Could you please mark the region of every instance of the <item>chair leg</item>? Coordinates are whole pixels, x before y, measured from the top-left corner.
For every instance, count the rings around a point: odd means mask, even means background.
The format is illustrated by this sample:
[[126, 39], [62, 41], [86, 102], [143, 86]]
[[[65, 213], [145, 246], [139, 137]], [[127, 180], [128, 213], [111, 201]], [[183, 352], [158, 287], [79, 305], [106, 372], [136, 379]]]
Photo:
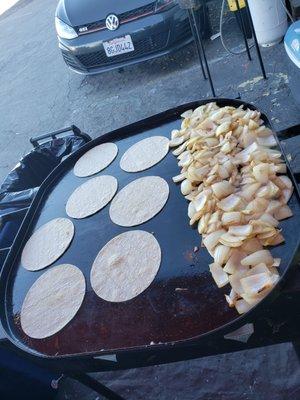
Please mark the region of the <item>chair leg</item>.
[[71, 378], [79, 382], [85, 386], [93, 390], [108, 400], [125, 400], [124, 398], [113, 391], [98, 381], [87, 374], [83, 373], [75, 373], [67, 375]]

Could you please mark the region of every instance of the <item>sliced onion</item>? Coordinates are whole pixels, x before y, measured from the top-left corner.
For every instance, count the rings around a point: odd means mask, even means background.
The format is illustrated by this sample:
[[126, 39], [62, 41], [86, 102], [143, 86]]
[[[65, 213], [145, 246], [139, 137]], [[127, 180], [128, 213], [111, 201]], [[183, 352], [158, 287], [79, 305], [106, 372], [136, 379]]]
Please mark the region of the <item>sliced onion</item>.
[[265, 213], [261, 215], [260, 220], [267, 223], [267, 224], [271, 225], [275, 227], [277, 227], [279, 223], [278, 220], [278, 218], [274, 218], [271, 214]]
[[193, 218], [196, 213], [196, 210], [194, 204], [191, 202], [190, 201], [188, 208], [188, 216], [190, 219]]
[[225, 161], [223, 165], [226, 170], [227, 170], [229, 176], [233, 171], [234, 169], [235, 168], [232, 162], [230, 161], [232, 160], [228, 160], [226, 161]]
[[283, 236], [279, 233], [278, 234], [269, 240], [266, 245], [276, 246], [277, 245], [284, 243], [285, 240]]
[[278, 231], [273, 227], [269, 229], [270, 230], [263, 233], [257, 235], [257, 238], [261, 240], [272, 238], [274, 238], [277, 234]]
[[231, 248], [222, 244], [220, 244], [216, 246], [214, 252], [214, 260], [217, 264], [222, 265], [223, 265], [226, 263], [230, 256]]
[[232, 144], [228, 141], [225, 143], [224, 143], [220, 149], [220, 151], [224, 153], [225, 154], [231, 153], [230, 152], [232, 149]]
[[279, 275], [277, 271], [276, 273], [271, 275], [271, 277], [273, 285], [275, 285], [279, 280]]
[[284, 203], [287, 204], [291, 197], [293, 192], [293, 189], [284, 189], [282, 192], [282, 198]]
[[233, 274], [236, 272], [241, 272], [241, 271], [245, 272], [249, 269], [248, 267], [241, 264], [241, 260], [247, 256], [248, 255], [244, 252], [237, 249], [233, 249], [229, 258], [224, 268], [224, 271], [229, 274]]
[[237, 226], [230, 226], [228, 232], [230, 234], [236, 236], [250, 236], [253, 230], [253, 226], [251, 225], [239, 225]]
[[274, 258], [274, 263], [273, 261], [272, 267], [279, 267], [280, 266], [281, 260], [280, 258]]
[[215, 131], [216, 127], [217, 127], [214, 123], [212, 119], [205, 119], [203, 122], [198, 125], [198, 129], [199, 128], [205, 131]]
[[238, 236], [230, 235], [229, 233], [225, 233], [219, 238], [219, 242], [224, 245], [230, 247], [240, 247], [242, 244], [243, 240], [245, 240], [245, 236]]
[[261, 183], [267, 183], [269, 179], [269, 164], [265, 163], [261, 163], [253, 167], [253, 174], [256, 180]]
[[254, 142], [236, 155], [236, 159], [240, 162], [242, 163], [247, 162], [250, 160], [250, 157], [252, 153], [259, 149], [259, 146], [257, 142]]
[[265, 263], [261, 263], [259, 264], [258, 264], [249, 270], [246, 275], [248, 276], [255, 275], [261, 273], [266, 273], [270, 275], [271, 275], [270, 271], [266, 264]]
[[279, 266], [280, 260], [274, 260], [270, 252], [262, 247], [280, 244], [285, 240], [277, 227], [280, 220], [292, 216], [292, 210], [286, 205], [292, 195], [293, 185], [289, 177], [277, 175], [286, 173], [286, 166], [278, 150], [271, 149], [276, 143], [276, 139], [271, 130], [265, 127], [259, 113], [249, 109], [245, 111], [242, 106], [237, 109], [233, 107], [219, 107], [213, 102], [199, 107], [194, 111], [189, 110], [183, 114], [184, 119], [180, 130], [174, 130], [171, 134], [171, 145], [178, 146], [173, 152], [177, 157], [181, 173], [173, 178], [174, 182], [181, 182], [181, 190], [187, 200], [191, 201], [188, 210], [191, 225], [198, 220], [198, 232], [203, 235], [203, 244], [214, 259], [211, 269], [218, 286], [223, 287], [229, 280], [233, 288], [230, 295], [224, 295], [230, 307], [235, 306], [240, 313], [246, 312], [266, 295], [280, 278], [275, 266]]
[[221, 222], [218, 222], [210, 224], [209, 225], [206, 231], [207, 234], [211, 233], [218, 230], [222, 228], [222, 224]]
[[185, 154], [183, 155], [178, 163], [179, 166], [181, 167], [185, 167], [189, 166], [192, 161], [192, 157], [190, 153], [185, 153], [187, 152], [181, 154]]
[[273, 147], [277, 145], [276, 139], [275, 138], [273, 134], [271, 135], [262, 137], [258, 137], [257, 140], [258, 144], [262, 146], [271, 147]]
[[269, 272], [263, 272], [265, 273], [260, 273], [242, 278], [240, 280], [242, 288], [244, 289], [244, 293], [253, 294], [251, 295], [256, 294], [261, 291], [272, 286], [273, 283]]
[[248, 124], [250, 130], [257, 130], [255, 129], [259, 128], [259, 126], [257, 122], [256, 122], [252, 119], [250, 119], [249, 124], [249, 126]]
[[223, 287], [229, 283], [228, 275], [224, 272], [222, 267], [218, 264], [217, 263], [213, 263], [209, 265], [210, 271], [214, 280], [219, 288]]
[[230, 308], [233, 308], [235, 305], [235, 301], [231, 299], [229, 295], [225, 294], [225, 298]]
[[219, 210], [215, 211], [211, 216], [210, 221], [209, 219], [209, 224], [215, 223], [220, 221], [221, 219], [221, 211]]
[[229, 226], [232, 225], [236, 225], [240, 223], [242, 219], [242, 213], [239, 211], [234, 211], [230, 212], [224, 212], [221, 219], [224, 226], [225, 225]]
[[271, 200], [268, 205], [267, 210], [266, 208], [266, 213], [270, 213], [270, 214], [274, 213], [277, 209], [281, 207], [283, 205], [279, 202], [281, 201], [275, 200]]
[[179, 129], [175, 129], [171, 131], [171, 139], [173, 139], [180, 136], [181, 135], [181, 131], [177, 130]]
[[270, 232], [274, 232], [274, 227], [263, 221], [259, 219], [257, 220], [253, 219], [255, 220], [250, 220], [250, 222], [249, 222], [253, 227], [253, 234], [256, 235], [262, 234]]
[[268, 205], [269, 204], [267, 200], [263, 198], [255, 198], [255, 199], [249, 202], [245, 210], [249, 210], [249, 211], [257, 213], [258, 212], [263, 212], [267, 209]]
[[219, 136], [230, 131], [230, 128], [231, 122], [225, 122], [223, 123], [217, 127], [216, 132], [215, 131], [216, 136]]
[[212, 250], [213, 250], [218, 243], [219, 241], [219, 239], [226, 231], [223, 229], [216, 231], [209, 234], [203, 239], [203, 243], [207, 249]]
[[293, 184], [289, 177], [284, 175], [280, 175], [282, 176], [278, 176], [277, 179], [279, 179], [281, 181], [285, 188], [289, 189], [293, 189]]
[[201, 234], [206, 233], [208, 228], [208, 224], [210, 217], [210, 215], [212, 214], [208, 213], [204, 215], [200, 218], [198, 225], [198, 230], [199, 234]]
[[257, 197], [260, 197], [268, 199], [274, 198], [279, 193], [279, 189], [274, 183], [270, 181], [268, 184], [263, 186], [259, 189], [258, 190], [256, 194]]
[[285, 164], [281, 163], [283, 164], [279, 164], [274, 167], [275, 172], [285, 174], [287, 172], [287, 168]]
[[208, 195], [202, 192], [202, 193], [195, 198], [193, 202], [195, 209], [198, 212], [202, 210], [205, 206], [207, 202], [208, 198]]
[[180, 137], [175, 137], [170, 140], [169, 145], [171, 147], [176, 147], [182, 144], [185, 140], [184, 136], [178, 136]]
[[190, 220], [189, 224], [191, 225], [189, 226], [193, 226], [195, 223], [196, 222], [203, 216], [203, 212], [201, 210], [200, 212], [196, 212]]
[[190, 109], [186, 111], [181, 114], [181, 118], [190, 118], [192, 116], [193, 112], [193, 111], [194, 110]]
[[187, 172], [187, 178], [192, 181], [201, 181], [205, 178], [208, 173], [210, 169], [211, 168], [207, 165], [199, 168], [194, 167], [196, 166], [190, 165]]
[[266, 127], [267, 126], [262, 126], [260, 127], [256, 130], [256, 133], [258, 137], [263, 137], [273, 135], [273, 134], [272, 130]]
[[261, 292], [254, 295], [253, 295], [246, 293], [242, 293], [241, 296], [249, 305], [253, 306], [259, 303], [262, 299], [266, 297], [266, 296], [270, 291], [271, 288], [267, 288], [262, 291]]
[[210, 117], [211, 120], [213, 121], [217, 121], [221, 119], [225, 113], [225, 110], [222, 108], [219, 109], [211, 114]]
[[212, 189], [216, 197], [220, 200], [225, 197], [226, 197], [234, 192], [235, 188], [229, 182], [225, 180], [223, 180], [223, 181], [215, 183], [212, 185]]
[[237, 300], [239, 296], [238, 295], [232, 288], [229, 294], [230, 295], [226, 295], [225, 293], [225, 298], [229, 305], [229, 307], [234, 307]]
[[186, 178], [186, 173], [181, 173], [183, 174], [180, 174], [172, 178], [172, 179], [174, 183], [178, 183], [182, 181]]
[[218, 207], [224, 211], [233, 211], [238, 207], [241, 202], [241, 198], [240, 197], [233, 194], [232, 194], [223, 199], [218, 203]]
[[229, 176], [229, 174], [227, 170], [224, 165], [221, 165], [221, 163], [218, 167], [218, 173], [221, 179], [227, 179]]
[[[245, 199], [249, 201], [253, 198], [256, 192], [257, 192], [261, 185], [262, 184], [258, 182], [254, 182], [256, 183], [253, 183], [244, 187], [243, 188], [241, 192], [241, 196]], [[250, 178], [251, 180], [252, 183], [252, 178]]]
[[260, 250], [249, 255], [242, 260], [241, 259], [241, 264], [243, 265], [250, 266], [254, 266], [261, 263], [265, 263], [267, 265], [272, 265], [274, 261], [274, 260], [269, 250]]
[[231, 275], [229, 275], [229, 281], [232, 288], [238, 295], [241, 295], [244, 291], [243, 287], [242, 287], [240, 282], [241, 278], [245, 277], [247, 272], [248, 271], [238, 271]]
[[187, 142], [184, 142], [182, 145], [177, 148], [178, 149], [173, 150], [172, 154], [176, 156], [178, 156], [182, 154], [186, 148], [187, 144]]
[[186, 179], [182, 181], [181, 186], [181, 193], [184, 195], [186, 195], [190, 193], [194, 188], [189, 180]]

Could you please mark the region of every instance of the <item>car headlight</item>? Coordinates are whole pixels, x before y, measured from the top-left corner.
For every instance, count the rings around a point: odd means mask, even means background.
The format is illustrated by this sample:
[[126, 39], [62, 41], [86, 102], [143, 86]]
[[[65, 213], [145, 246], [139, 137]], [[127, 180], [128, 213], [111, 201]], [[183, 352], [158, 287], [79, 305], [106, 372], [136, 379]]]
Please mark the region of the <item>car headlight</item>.
[[156, 12], [163, 11], [164, 11], [173, 7], [174, 5], [175, 7], [176, 1], [174, 0], [157, 0], [156, 3], [155, 10]]
[[72, 27], [65, 23], [57, 17], [55, 17], [55, 23], [56, 31], [58, 36], [64, 39], [73, 39], [79, 36], [77, 34], [76, 32]]

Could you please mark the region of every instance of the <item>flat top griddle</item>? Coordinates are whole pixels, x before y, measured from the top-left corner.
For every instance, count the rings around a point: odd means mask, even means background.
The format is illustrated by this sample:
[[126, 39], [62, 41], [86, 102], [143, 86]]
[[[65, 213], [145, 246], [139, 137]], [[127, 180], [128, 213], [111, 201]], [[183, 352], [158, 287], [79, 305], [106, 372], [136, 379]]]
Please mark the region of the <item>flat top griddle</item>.
[[[154, 135], [163, 135], [169, 137], [172, 129], [179, 128], [181, 122], [180, 113], [189, 108], [194, 108], [210, 100], [184, 105], [110, 133], [92, 141], [71, 156], [55, 169], [42, 185], [23, 223], [4, 266], [0, 281], [0, 301], [5, 313], [1, 317], [3, 326], [10, 340], [25, 351], [42, 356], [58, 357], [80, 355], [114, 353], [131, 349], [144, 349], [153, 345], [166, 347], [180, 341], [193, 340], [211, 332], [226, 330], [243, 321], [260, 307], [261, 303], [244, 316], [239, 316], [236, 311], [228, 307], [223, 294], [228, 293], [228, 288], [218, 289], [209, 273], [208, 265], [212, 260], [207, 251], [200, 247], [201, 238], [196, 229], [190, 228], [187, 213], [187, 203], [180, 191], [180, 186], [173, 183], [172, 177], [179, 173], [176, 159], [171, 152], [158, 164], [148, 170], [137, 173], [126, 173], [119, 168], [120, 158], [131, 145], [144, 138]], [[45, 270], [34, 272], [27, 271], [20, 264], [20, 258], [23, 247], [33, 231], [55, 217], [67, 217], [64, 206], [73, 190], [89, 178], [77, 178], [73, 172], [73, 167], [77, 159], [89, 149], [106, 141], [113, 141], [119, 148], [118, 156], [110, 166], [98, 174], [110, 174], [116, 177], [119, 183], [119, 190], [134, 179], [145, 176], [157, 175], [162, 177], [169, 183], [170, 195], [167, 204], [159, 214], [148, 222], [132, 228], [123, 228], [112, 223], [109, 217], [109, 205], [93, 216], [80, 220], [72, 219], [75, 226], [75, 236], [70, 246], [63, 256], [50, 267], [64, 263], [74, 264], [82, 270], [86, 278], [87, 290], [83, 304], [74, 319], [61, 331], [49, 338], [41, 340], [32, 339], [25, 335], [20, 326], [20, 310], [27, 291], [36, 280]], [[135, 229], [142, 229], [154, 234], [160, 244], [162, 252], [162, 261], [160, 269], [153, 283], [142, 294], [131, 300], [123, 303], [110, 303], [99, 298], [92, 290], [89, 277], [92, 264], [100, 249], [113, 237], [123, 232]], [[283, 279], [287, 271], [294, 263], [293, 261], [299, 246], [299, 224], [300, 210], [298, 197], [294, 193], [289, 204], [295, 216], [280, 223], [286, 243], [272, 249], [273, 257], [281, 257], [280, 273]], [[222, 106], [227, 105], [239, 106], [242, 102], [224, 99], [217, 102]], [[193, 247], [198, 247], [199, 251], [195, 252]]]

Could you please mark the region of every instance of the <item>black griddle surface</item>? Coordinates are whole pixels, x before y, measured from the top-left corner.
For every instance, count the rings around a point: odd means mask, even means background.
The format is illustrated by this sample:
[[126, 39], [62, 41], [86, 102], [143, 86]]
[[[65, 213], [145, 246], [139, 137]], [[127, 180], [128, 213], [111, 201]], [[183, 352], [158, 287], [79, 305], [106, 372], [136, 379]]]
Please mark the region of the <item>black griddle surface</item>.
[[[84, 355], [88, 353], [115, 352], [122, 350], [145, 348], [151, 344], [165, 345], [196, 338], [215, 330], [241, 320], [236, 311], [228, 307], [223, 295], [229, 291], [227, 287], [221, 290], [217, 288], [208, 270], [208, 265], [212, 259], [204, 248], [199, 247], [201, 239], [196, 229], [190, 228], [187, 213], [188, 203], [180, 193], [180, 185], [173, 184], [172, 177], [179, 173], [177, 162], [171, 151], [160, 163], [145, 171], [138, 173], [126, 173], [119, 168], [120, 158], [131, 145], [144, 138], [154, 135], [170, 136], [171, 130], [180, 127], [180, 113], [189, 107], [180, 108], [149, 119], [146, 124], [134, 124], [95, 140], [85, 147], [86, 151], [93, 146], [103, 142], [112, 141], [118, 145], [119, 151], [118, 156], [110, 166], [95, 176], [110, 174], [118, 178], [119, 190], [134, 179], [145, 176], [157, 175], [162, 177], [169, 183], [170, 195], [167, 204], [159, 214], [148, 222], [132, 228], [124, 228], [111, 223], [109, 216], [109, 205], [93, 216], [80, 220], [72, 219], [75, 226], [75, 236], [70, 246], [63, 256], [50, 267], [65, 263], [74, 264], [82, 270], [86, 278], [87, 290], [83, 304], [74, 319], [61, 331], [49, 338], [41, 340], [35, 340], [26, 336], [20, 328], [19, 313], [26, 294], [30, 287], [45, 270], [34, 272], [27, 271], [20, 264], [20, 255], [26, 241], [32, 232], [51, 219], [58, 217], [67, 217], [64, 206], [73, 190], [89, 178], [79, 178], [74, 175], [73, 168], [76, 161], [83, 153], [82, 149], [68, 159], [56, 169], [43, 187], [23, 225], [12, 250], [16, 257], [11, 257], [6, 262], [7, 284], [5, 290], [6, 322], [6, 330], [13, 342], [27, 351], [47, 356]], [[134, 229], [141, 229], [153, 233], [160, 244], [162, 252], [162, 261], [160, 269], [153, 283], [142, 294], [131, 300], [123, 303], [109, 303], [96, 296], [91, 287], [89, 276], [92, 264], [99, 251], [110, 239], [119, 234]], [[300, 209], [297, 196], [294, 194], [289, 204], [294, 213], [294, 217], [281, 222], [281, 227], [287, 243], [271, 249], [273, 256], [282, 258], [280, 269], [281, 275], [285, 273], [291, 264], [299, 243], [299, 225]], [[198, 247], [200, 251], [194, 252], [194, 247]]]

